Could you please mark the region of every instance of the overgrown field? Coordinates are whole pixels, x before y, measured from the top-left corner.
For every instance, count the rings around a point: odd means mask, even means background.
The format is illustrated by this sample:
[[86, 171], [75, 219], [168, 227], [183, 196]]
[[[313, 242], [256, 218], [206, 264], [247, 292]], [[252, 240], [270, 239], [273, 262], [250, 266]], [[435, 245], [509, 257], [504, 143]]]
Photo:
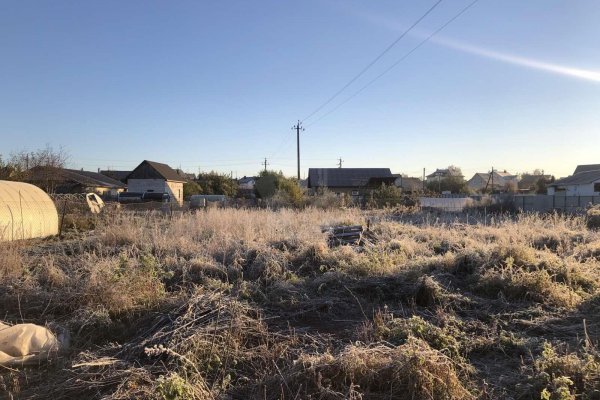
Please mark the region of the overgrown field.
[[362, 246], [329, 247], [323, 225], [366, 224], [366, 214], [356, 210], [212, 210], [169, 218], [156, 214], [135, 215], [115, 212], [98, 219], [87, 232], [73, 233], [62, 242], [57, 239], [0, 246], [0, 318], [8, 323], [33, 322], [71, 333], [71, 348], [52, 363], [19, 369], [0, 369], [0, 397], [18, 399], [327, 399], [600, 399], [600, 233], [587, 228], [582, 217], [524, 216], [478, 225], [403, 222], [377, 218]]

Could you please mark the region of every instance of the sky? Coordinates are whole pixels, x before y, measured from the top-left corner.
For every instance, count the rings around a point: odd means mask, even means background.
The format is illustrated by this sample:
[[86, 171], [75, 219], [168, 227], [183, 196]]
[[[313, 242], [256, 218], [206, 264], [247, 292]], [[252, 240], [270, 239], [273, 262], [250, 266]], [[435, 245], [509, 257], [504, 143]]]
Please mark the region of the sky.
[[[442, 0], [424, 19], [377, 60], [378, 56], [431, 8], [438, 0], [348, 0], [124, 1], [0, 0], [0, 152], [5, 158], [16, 151], [32, 151], [48, 145], [68, 151], [70, 168], [131, 170], [145, 158], [193, 172], [214, 170], [240, 176], [257, 174], [265, 157], [270, 168], [296, 175], [296, 137], [292, 127], [300, 119], [305, 129], [301, 134], [302, 177], [310, 167], [335, 167], [340, 157], [344, 167], [390, 167], [393, 172], [415, 176], [451, 165], [460, 166], [466, 176], [494, 168], [516, 173], [541, 169], [558, 177], [570, 175], [577, 164], [600, 163], [600, 23], [599, 0], [480, 0], [406, 57], [407, 53], [470, 4], [472, 0]], [[319, 107], [351, 81], [350, 85], [329, 103]], [[354, 81], [355, 77], [377, 58], [376, 62]]]

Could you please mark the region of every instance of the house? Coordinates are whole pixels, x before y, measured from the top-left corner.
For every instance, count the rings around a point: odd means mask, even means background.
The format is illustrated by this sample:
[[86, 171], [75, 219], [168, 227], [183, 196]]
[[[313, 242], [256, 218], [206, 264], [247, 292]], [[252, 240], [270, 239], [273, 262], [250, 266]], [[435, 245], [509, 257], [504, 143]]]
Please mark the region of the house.
[[151, 192], [160, 193], [165, 193], [170, 195], [171, 201], [177, 202], [179, 205], [183, 205], [183, 185], [186, 180], [167, 164], [160, 163], [152, 161], [144, 160], [141, 164], [136, 167], [127, 177], [128, 192], [141, 193]]
[[575, 170], [574, 174], [568, 177], [557, 180], [548, 186], [548, 195], [565, 196], [600, 196], [600, 165], [579, 165]]
[[402, 192], [408, 193], [423, 192], [423, 182], [420, 178], [410, 177], [403, 176], [399, 174], [393, 174], [396, 178], [395, 183], [394, 181], [395, 186], [402, 190]]
[[244, 176], [243, 178], [238, 179], [238, 188], [241, 190], [254, 190], [255, 185], [256, 183], [257, 177], [248, 177]]
[[127, 177], [131, 172], [132, 171], [118, 170], [98, 170], [99, 173], [115, 180], [120, 181], [125, 184], [127, 183]]
[[445, 168], [447, 169], [437, 169], [432, 173], [426, 176], [426, 182], [428, 183], [433, 182], [437, 182], [446, 178], [453, 177], [463, 178], [463, 174], [462, 176], [459, 172], [459, 170], [455, 170], [450, 168]]
[[238, 179], [237, 184], [238, 182], [238, 196], [245, 198], [255, 198], [255, 191], [256, 183], [259, 178], [257, 177], [248, 177], [244, 176], [243, 178]]
[[339, 195], [346, 194], [358, 198], [379, 187], [383, 184], [392, 185], [396, 181], [397, 177], [392, 174], [390, 168], [309, 168], [308, 181], [308, 187], [313, 193], [320, 189], [327, 189]]
[[38, 166], [27, 171], [24, 181], [35, 185], [44, 189], [49, 193], [65, 194], [66, 193], [88, 193], [93, 192], [105, 198], [115, 197], [126, 188], [125, 184], [102, 174], [95, 172], [80, 170]]
[[508, 189], [512, 189], [516, 190], [518, 186], [518, 184], [519, 178], [517, 174], [513, 174], [506, 171], [508, 170], [499, 171], [494, 169], [494, 174], [495, 174], [501, 177], [504, 181]]
[[518, 184], [518, 176], [508, 173], [506, 170], [502, 171], [498, 171], [494, 170], [493, 173], [475, 173], [473, 177], [467, 182], [468, 188], [475, 192], [501, 192], [516, 191]]
[[428, 182], [437, 181], [448, 177], [451, 176], [449, 169], [437, 169], [432, 173], [426, 176], [426, 182]]

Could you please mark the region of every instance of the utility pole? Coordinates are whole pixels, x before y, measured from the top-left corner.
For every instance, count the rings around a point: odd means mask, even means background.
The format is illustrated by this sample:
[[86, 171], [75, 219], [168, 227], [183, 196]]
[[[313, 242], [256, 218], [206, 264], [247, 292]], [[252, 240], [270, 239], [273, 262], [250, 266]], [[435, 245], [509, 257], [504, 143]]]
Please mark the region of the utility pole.
[[494, 191], [494, 168], [492, 165], [491, 174], [491, 192], [493, 195]]
[[338, 160], [338, 168], [342, 168], [342, 164], [344, 160], [342, 160], [341, 156]]
[[297, 125], [293, 126], [291, 129], [296, 130], [297, 138], [297, 177], [299, 183], [301, 178], [300, 169], [300, 130], [304, 131], [304, 129], [302, 126], [300, 121], [298, 119]]
[[269, 165], [267, 161], [267, 158], [265, 158], [263, 163], [261, 164], [264, 165], [264, 171], [267, 172], [267, 166]]
[[423, 179], [422, 184], [423, 188], [422, 188], [424, 193], [425, 190], [425, 184], [426, 174], [426, 170], [427, 169], [423, 168]]

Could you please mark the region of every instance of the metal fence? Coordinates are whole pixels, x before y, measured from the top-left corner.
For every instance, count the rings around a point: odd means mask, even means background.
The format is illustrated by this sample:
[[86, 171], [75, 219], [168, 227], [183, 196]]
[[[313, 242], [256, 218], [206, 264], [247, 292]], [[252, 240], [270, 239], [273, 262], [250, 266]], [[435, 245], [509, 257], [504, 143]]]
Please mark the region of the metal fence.
[[525, 212], [540, 212], [559, 211], [567, 213], [577, 213], [582, 212], [590, 206], [593, 205], [600, 204], [600, 196], [562, 196], [540, 195], [515, 195], [512, 200], [516, 208], [517, 208]]

